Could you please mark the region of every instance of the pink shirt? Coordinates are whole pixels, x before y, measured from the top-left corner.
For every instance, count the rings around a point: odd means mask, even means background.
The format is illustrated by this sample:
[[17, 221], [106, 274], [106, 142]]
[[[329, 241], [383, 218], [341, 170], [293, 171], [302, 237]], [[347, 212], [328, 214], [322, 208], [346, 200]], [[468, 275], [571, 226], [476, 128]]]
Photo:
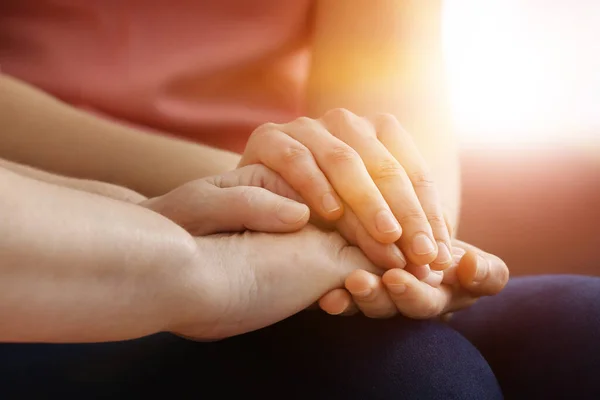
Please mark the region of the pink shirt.
[[24, 80], [72, 104], [132, 123], [183, 136], [205, 143], [241, 152], [249, 135], [255, 127], [267, 121], [280, 122], [292, 119], [301, 113], [309, 51], [311, 0], [254, 0], [0, 0], [0, 67], [2, 72]]

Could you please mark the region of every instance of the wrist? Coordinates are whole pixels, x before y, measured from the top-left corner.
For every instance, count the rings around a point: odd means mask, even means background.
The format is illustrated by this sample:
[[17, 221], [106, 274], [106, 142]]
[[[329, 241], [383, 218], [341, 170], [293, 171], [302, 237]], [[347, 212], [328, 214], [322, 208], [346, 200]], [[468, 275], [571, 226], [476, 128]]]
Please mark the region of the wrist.
[[171, 331], [171, 327], [180, 323], [190, 305], [192, 298], [189, 294], [198, 288], [193, 277], [201, 265], [198, 263], [199, 255], [198, 248], [193, 237], [173, 223], [174, 229], [163, 240], [164, 246], [160, 252], [160, 257], [154, 257], [146, 275], [142, 279], [141, 287], [145, 293], [152, 294], [148, 297], [151, 302], [153, 324], [156, 328], [154, 333], [158, 332]]
[[217, 236], [206, 236], [192, 239], [194, 246], [194, 251], [178, 264], [176, 270], [169, 274], [168, 280], [163, 283], [163, 292], [167, 300], [163, 302], [162, 312], [165, 317], [163, 321], [163, 331], [167, 331], [187, 337], [193, 337], [198, 339], [211, 337], [213, 332], [217, 329], [219, 316], [221, 315], [220, 305], [225, 304], [222, 300], [228, 296], [222, 289], [222, 269], [223, 261], [221, 257], [224, 249], [219, 250], [219, 246], [225, 246], [224, 242]]

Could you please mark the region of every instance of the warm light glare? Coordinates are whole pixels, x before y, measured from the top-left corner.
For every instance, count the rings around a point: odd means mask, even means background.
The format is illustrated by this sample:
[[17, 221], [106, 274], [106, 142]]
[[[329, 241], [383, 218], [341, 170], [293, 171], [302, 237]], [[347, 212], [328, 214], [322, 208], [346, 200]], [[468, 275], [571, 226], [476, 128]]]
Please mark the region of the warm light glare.
[[570, 1], [566, 0], [446, 0], [444, 36], [448, 77], [455, 121], [464, 141], [508, 143], [521, 142], [552, 142], [575, 138], [580, 141], [585, 137], [598, 139], [600, 135], [600, 1], [594, 0]]

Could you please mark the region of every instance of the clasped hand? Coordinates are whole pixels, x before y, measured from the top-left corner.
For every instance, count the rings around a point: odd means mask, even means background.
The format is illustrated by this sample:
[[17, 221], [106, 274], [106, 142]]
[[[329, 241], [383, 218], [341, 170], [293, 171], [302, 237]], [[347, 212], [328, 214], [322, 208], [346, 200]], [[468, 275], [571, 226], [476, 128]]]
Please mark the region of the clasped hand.
[[481, 296], [497, 294], [508, 281], [508, 270], [502, 260], [465, 243], [451, 239], [451, 230], [444, 217], [438, 194], [424, 161], [410, 137], [391, 116], [383, 115], [368, 119], [356, 116], [344, 110], [334, 110], [318, 120], [302, 118], [285, 125], [268, 124], [257, 129], [250, 139], [239, 169], [221, 175], [190, 182], [163, 196], [145, 201], [141, 204], [174, 221], [196, 237], [203, 267], [190, 268], [190, 282], [205, 282], [200, 293], [190, 293], [189, 297], [202, 296], [211, 312], [190, 309], [187, 321], [172, 329], [180, 334], [202, 339], [226, 337], [269, 325], [306, 308], [318, 300], [321, 308], [332, 314], [350, 314], [358, 310], [370, 317], [389, 317], [398, 313], [415, 318], [430, 318], [468, 306]]

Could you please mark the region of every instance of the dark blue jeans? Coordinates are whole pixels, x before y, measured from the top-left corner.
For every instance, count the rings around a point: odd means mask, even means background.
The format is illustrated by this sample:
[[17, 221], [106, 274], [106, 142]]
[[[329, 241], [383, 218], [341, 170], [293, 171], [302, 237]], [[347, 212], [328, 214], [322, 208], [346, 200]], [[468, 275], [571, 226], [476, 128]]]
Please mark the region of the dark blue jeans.
[[451, 324], [403, 319], [371, 320], [361, 317], [333, 317], [317, 312], [304, 312], [275, 325], [255, 332], [214, 343], [198, 343], [163, 334], [127, 342], [79, 345], [0, 344], [0, 393], [3, 398], [147, 398], [152, 395], [194, 399], [242, 397], [290, 399], [498, 399], [502, 397], [532, 399], [577, 398], [600, 399], [600, 278], [569, 276], [540, 276], [513, 279], [503, 293], [491, 298], [485, 298], [470, 309], [456, 314]]

